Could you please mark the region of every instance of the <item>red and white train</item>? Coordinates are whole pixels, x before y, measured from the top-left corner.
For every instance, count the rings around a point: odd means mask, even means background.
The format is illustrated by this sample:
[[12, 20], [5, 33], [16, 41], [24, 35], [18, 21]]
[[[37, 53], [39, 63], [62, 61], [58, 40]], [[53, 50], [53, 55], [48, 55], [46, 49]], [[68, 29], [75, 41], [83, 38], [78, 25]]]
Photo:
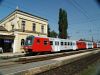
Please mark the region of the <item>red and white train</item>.
[[66, 39], [54, 38], [45, 37], [41, 37], [37, 36], [39, 37], [33, 36], [32, 35], [27, 37], [25, 42], [24, 49], [26, 52], [34, 52], [35, 53], [40, 52], [38, 53], [43, 52], [58, 52], [63, 50], [67, 50], [65, 51], [69, 50], [73, 50], [86, 49], [95, 48], [99, 48], [100, 47], [100, 43], [85, 41], [79, 41]]

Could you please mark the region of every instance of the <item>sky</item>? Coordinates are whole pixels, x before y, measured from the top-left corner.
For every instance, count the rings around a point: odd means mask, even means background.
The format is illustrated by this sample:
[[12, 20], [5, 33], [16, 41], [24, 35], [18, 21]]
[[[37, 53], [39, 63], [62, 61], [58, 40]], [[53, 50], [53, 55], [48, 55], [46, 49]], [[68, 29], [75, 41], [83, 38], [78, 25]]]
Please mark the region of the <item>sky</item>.
[[96, 0], [0, 0], [1, 1], [0, 4], [0, 20], [1, 20], [9, 14], [16, 9], [17, 5], [18, 6], [20, 10], [30, 13], [34, 15], [35, 15], [48, 19], [48, 23], [49, 23], [51, 30], [53, 30], [57, 32], [58, 33], [59, 33], [58, 28], [58, 21], [59, 13], [59, 9], [62, 8], [67, 11], [68, 27], [68, 34], [70, 37], [70, 38], [74, 40], [84, 38], [82, 39], [92, 40], [92, 38], [97, 41], [98, 39], [100, 42], [100, 7], [96, 2]]

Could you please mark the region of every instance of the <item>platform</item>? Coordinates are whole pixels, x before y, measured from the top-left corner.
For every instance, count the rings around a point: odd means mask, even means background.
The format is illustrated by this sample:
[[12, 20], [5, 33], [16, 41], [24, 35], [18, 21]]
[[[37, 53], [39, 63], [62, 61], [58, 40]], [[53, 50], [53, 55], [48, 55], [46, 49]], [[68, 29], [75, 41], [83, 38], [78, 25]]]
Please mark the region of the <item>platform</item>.
[[0, 53], [0, 59], [7, 59], [11, 58], [20, 57], [25, 55], [25, 53], [14, 53], [10, 52], [12, 53]]
[[85, 57], [90, 55], [95, 54], [99, 52], [100, 52], [100, 50], [94, 50], [96, 51], [87, 52], [73, 55], [62, 57], [48, 60], [36, 62], [29, 63], [23, 64], [17, 64], [12, 66], [2, 67], [4, 68], [0, 67], [0, 74], [3, 75], [34, 75], [42, 72], [47, 71], [51, 69], [53, 69], [66, 64], [70, 63], [74, 61]]

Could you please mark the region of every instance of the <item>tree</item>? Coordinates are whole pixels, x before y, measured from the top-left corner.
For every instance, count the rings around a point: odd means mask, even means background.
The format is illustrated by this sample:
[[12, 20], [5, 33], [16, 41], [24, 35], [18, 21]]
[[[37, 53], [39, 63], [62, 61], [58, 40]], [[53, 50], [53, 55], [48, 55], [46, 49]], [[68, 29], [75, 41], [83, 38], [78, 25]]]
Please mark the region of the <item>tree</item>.
[[50, 37], [56, 38], [58, 35], [54, 30], [50, 32]]
[[48, 24], [48, 37], [50, 37], [50, 28]]
[[0, 0], [0, 6], [2, 4], [3, 0]]
[[67, 38], [68, 34], [67, 33], [68, 25], [67, 16], [67, 12], [61, 8], [59, 10], [59, 19], [58, 23], [59, 27], [59, 37], [65, 39]]
[[100, 0], [96, 0], [96, 1], [100, 6]]

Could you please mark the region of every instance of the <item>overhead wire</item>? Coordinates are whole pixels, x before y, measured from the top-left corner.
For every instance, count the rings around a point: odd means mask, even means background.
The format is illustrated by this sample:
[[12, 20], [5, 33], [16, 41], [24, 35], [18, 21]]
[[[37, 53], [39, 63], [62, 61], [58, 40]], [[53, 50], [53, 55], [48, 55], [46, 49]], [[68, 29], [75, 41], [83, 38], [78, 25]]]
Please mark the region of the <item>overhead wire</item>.
[[[89, 16], [86, 10], [78, 4], [78, 2], [74, 0], [73, 1], [69, 0], [68, 1], [81, 13], [88, 19], [89, 19]], [[13, 3], [9, 1], [8, 0], [6, 4], [2, 4], [2, 5], [8, 7], [6, 8], [15, 9], [14, 6], [17, 5], [14, 1]], [[81, 22], [83, 25], [83, 23], [87, 23], [99, 20], [100, 19], [94, 19], [96, 20], [91, 19], [93, 20], [89, 20], [86, 22]], [[21, 7], [28, 10], [29, 10], [29, 9], [22, 6]], [[78, 23], [76, 23], [76, 24], [80, 24]], [[72, 23], [71, 22], [71, 24], [72, 24]], [[53, 26], [54, 26], [54, 25], [53, 24]], [[74, 23], [74, 24], [75, 24], [75, 23]]]

